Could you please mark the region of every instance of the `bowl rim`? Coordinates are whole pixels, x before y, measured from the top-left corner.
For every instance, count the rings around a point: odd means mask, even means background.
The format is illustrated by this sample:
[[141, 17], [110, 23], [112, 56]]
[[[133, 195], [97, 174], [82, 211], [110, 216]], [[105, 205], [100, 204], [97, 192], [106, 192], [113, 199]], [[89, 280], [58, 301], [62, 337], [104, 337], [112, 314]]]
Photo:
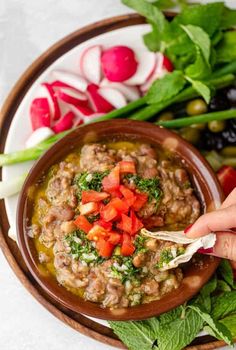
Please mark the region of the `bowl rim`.
[[[43, 174], [45, 170], [41, 172], [37, 170], [44, 165], [44, 170], [46, 160], [54, 156], [56, 152], [66, 146], [67, 142], [84, 132], [90, 132], [95, 129], [99, 124], [99, 132], [104, 129], [112, 130], [121, 129], [128, 130], [139, 139], [145, 134], [145, 138], [149, 140], [150, 136], [146, 134], [146, 129], [150, 133], [156, 133], [167, 139], [170, 138], [176, 140], [178, 145], [182, 146], [185, 152], [189, 151], [194, 160], [198, 161], [199, 170], [201, 174], [205, 171], [211, 184], [214, 188], [214, 193], [212, 188], [203, 178], [199, 179], [208, 189], [209, 193], [215, 201], [220, 203], [224, 197], [219, 183], [213, 170], [208, 163], [198, 151], [198, 150], [175, 133], [171, 131], [148, 122], [130, 120], [126, 119], [117, 119], [113, 120], [92, 123], [75, 129], [58, 141], [43, 154], [31, 169], [25, 181], [19, 196], [17, 211], [17, 236], [21, 253], [28, 268], [33, 277], [49, 296], [65, 307], [77, 313], [82, 313], [92, 317], [108, 320], [140, 320], [158, 315], [180, 305], [194, 296], [213, 274], [219, 263], [220, 259], [204, 256], [203, 260], [208, 268], [208, 273], [203, 273], [197, 287], [190, 289], [183, 300], [181, 296], [187, 289], [183, 281], [173, 296], [173, 302], [170, 308], [168, 298], [172, 293], [168, 294], [159, 301], [153, 301], [148, 304], [141, 305], [124, 309], [111, 310], [107, 308], [102, 308], [97, 304], [86, 301], [76, 296], [76, 301], [74, 295], [63, 287], [59, 286], [55, 291], [55, 283], [53, 285], [40, 274], [28, 244], [29, 237], [26, 233], [26, 228], [27, 218], [25, 216], [25, 210], [28, 197], [27, 193], [29, 189]], [[67, 147], [64, 155], [57, 156], [59, 161], [72, 150]], [[168, 306], [160, 305], [157, 311], [153, 306], [164, 302]], [[191, 163], [194, 166], [192, 159], [188, 159], [188, 167]], [[46, 172], [53, 163], [48, 166], [46, 162]], [[162, 143], [152, 139], [152, 143]], [[136, 132], [130, 131], [135, 127]], [[180, 152], [176, 153], [181, 156]]]

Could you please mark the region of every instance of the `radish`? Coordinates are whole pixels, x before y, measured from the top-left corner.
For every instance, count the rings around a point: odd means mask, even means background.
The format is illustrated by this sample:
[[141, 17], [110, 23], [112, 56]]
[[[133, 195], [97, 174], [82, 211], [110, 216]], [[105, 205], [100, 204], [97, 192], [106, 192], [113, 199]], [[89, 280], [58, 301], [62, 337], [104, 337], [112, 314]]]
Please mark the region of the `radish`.
[[51, 83], [49, 84], [56, 90], [58, 88], [72, 88], [71, 86], [59, 80], [56, 80]]
[[140, 96], [140, 94], [139, 89], [135, 86], [128, 86], [122, 83], [116, 82], [111, 82], [105, 78], [101, 81], [100, 86], [101, 87], [109, 87], [114, 88], [120, 91], [128, 101], [133, 101], [137, 100]]
[[30, 116], [32, 128], [34, 130], [44, 126], [49, 127], [51, 126], [50, 110], [49, 103], [47, 98], [37, 98], [32, 101], [30, 108]]
[[85, 92], [87, 88], [88, 83], [87, 82], [84, 78], [79, 75], [69, 72], [61, 70], [56, 70], [52, 72], [52, 74], [55, 78], [56, 79], [65, 84], [82, 92]]
[[144, 83], [146, 81], [153, 71], [155, 67], [156, 63], [156, 57], [155, 53], [146, 51], [144, 52], [137, 52], [137, 55], [139, 63], [136, 73], [130, 78], [124, 82], [125, 84], [130, 85], [140, 85]]
[[49, 83], [42, 83], [41, 86], [39, 93], [40, 97], [45, 97], [48, 99], [50, 110], [51, 116], [53, 120], [57, 120], [60, 118], [61, 114], [57, 99], [55, 95], [55, 93], [52, 87]]
[[67, 113], [52, 127], [52, 128], [55, 133], [59, 133], [63, 131], [71, 129], [73, 127], [73, 123], [75, 116], [75, 114], [71, 111]]
[[99, 45], [95, 45], [86, 49], [83, 53], [81, 57], [80, 63], [80, 67], [81, 71], [87, 80], [95, 84], [99, 84], [101, 79], [101, 59], [102, 47]]
[[126, 46], [114, 46], [104, 51], [101, 58], [102, 69], [104, 74], [108, 80], [115, 82], [122, 82], [132, 77], [136, 73], [138, 65], [135, 55], [134, 51], [130, 48]]
[[55, 134], [54, 133], [51, 128], [47, 127], [41, 127], [37, 129], [30, 135], [30, 136], [27, 140], [25, 144], [27, 149], [35, 146], [41, 142], [45, 140], [51, 136]]
[[87, 106], [81, 106], [77, 105], [79, 106], [71, 106], [72, 111], [73, 111], [76, 116], [77, 120], [75, 123], [75, 125], [79, 125], [83, 123], [84, 122], [86, 123], [91, 121], [92, 120], [100, 117], [104, 115], [106, 113], [94, 113], [94, 111], [90, 108]]
[[124, 96], [119, 90], [109, 87], [100, 87], [98, 91], [100, 95], [104, 98], [116, 108], [118, 109], [119, 108], [123, 107], [127, 104], [126, 100]]
[[[161, 53], [159, 51], [156, 55], [156, 63], [154, 71], [152, 73], [145, 83], [140, 86], [140, 90], [144, 93], [148, 92], [147, 91], [155, 80], [158, 79], [162, 78], [168, 72], [173, 70], [173, 67], [172, 64], [168, 58]], [[172, 70], [168, 70], [170, 69], [172, 69]]]
[[69, 104], [76, 105], [80, 104], [81, 105], [86, 105], [88, 100], [87, 99], [86, 95], [79, 92], [72, 88], [68, 88], [63, 87], [65, 88], [60, 88], [55, 92], [55, 96], [56, 96], [61, 100]]
[[114, 109], [114, 106], [100, 95], [98, 91], [99, 89], [99, 87], [97, 85], [93, 84], [89, 84], [87, 89], [88, 97], [94, 111], [100, 113], [107, 113]]

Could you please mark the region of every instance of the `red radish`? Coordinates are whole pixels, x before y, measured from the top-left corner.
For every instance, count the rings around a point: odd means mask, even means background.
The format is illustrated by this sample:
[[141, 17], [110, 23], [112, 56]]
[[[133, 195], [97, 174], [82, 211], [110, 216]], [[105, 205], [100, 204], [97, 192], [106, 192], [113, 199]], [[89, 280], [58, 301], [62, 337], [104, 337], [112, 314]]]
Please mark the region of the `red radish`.
[[101, 96], [98, 91], [99, 89], [99, 87], [97, 85], [93, 84], [89, 84], [87, 90], [88, 96], [93, 109], [96, 112], [103, 113], [107, 113], [114, 109], [114, 106]]
[[56, 70], [52, 72], [52, 74], [55, 78], [56, 79], [65, 84], [82, 92], [85, 92], [88, 84], [86, 80], [82, 77], [80, 75], [65, 71], [61, 70]]
[[70, 111], [71, 112], [66, 113], [52, 128], [55, 133], [59, 133], [63, 131], [71, 129], [73, 127], [73, 123], [75, 116], [75, 114], [74, 113]]
[[95, 113], [90, 107], [86, 106], [82, 106], [76, 105], [78, 106], [71, 106], [71, 109], [74, 113], [76, 115], [75, 126], [77, 126], [84, 123], [90, 122], [94, 119], [98, 118], [104, 115], [104, 113]]
[[147, 92], [147, 91], [155, 80], [158, 79], [162, 78], [165, 74], [172, 71], [173, 69], [172, 63], [170, 61], [167, 57], [162, 54], [163, 53], [158, 52], [156, 55], [156, 64], [154, 70], [146, 81], [145, 83], [140, 86], [140, 89], [143, 93]]
[[135, 55], [134, 51], [130, 48], [126, 46], [114, 46], [104, 51], [101, 58], [102, 69], [104, 74], [108, 80], [115, 82], [122, 82], [132, 77], [136, 73], [138, 65]]
[[30, 117], [31, 121], [32, 129], [35, 130], [41, 127], [50, 127], [51, 125], [50, 110], [49, 103], [47, 98], [37, 98], [32, 101], [30, 108]]
[[71, 86], [59, 80], [56, 80], [51, 83], [50, 84], [54, 89], [61, 88], [72, 88]]
[[103, 87], [98, 89], [99, 94], [116, 108], [118, 109], [119, 108], [124, 107], [127, 103], [125, 98], [122, 93], [118, 90], [113, 88], [107, 87]]
[[60, 88], [55, 92], [55, 96], [59, 98], [61, 100], [69, 104], [76, 105], [86, 105], [87, 103], [87, 99], [86, 95], [79, 92], [72, 88]]
[[61, 114], [58, 102], [54, 91], [52, 87], [49, 83], [42, 83], [41, 88], [41, 95], [42, 97], [46, 97], [48, 99], [51, 115], [53, 120], [57, 120], [60, 118]]
[[130, 85], [140, 85], [144, 83], [146, 81], [153, 71], [155, 67], [156, 63], [156, 57], [155, 53], [146, 51], [140, 51], [142, 52], [137, 52], [137, 55], [139, 63], [138, 68], [135, 74], [130, 78], [124, 82], [125, 84]]
[[137, 100], [140, 96], [140, 94], [139, 89], [135, 86], [128, 86], [122, 83], [116, 82], [111, 82], [105, 78], [101, 81], [100, 86], [101, 87], [109, 87], [114, 88], [120, 91], [128, 101], [133, 101]]
[[101, 79], [101, 59], [102, 47], [99, 45], [95, 45], [86, 49], [83, 53], [81, 57], [80, 64], [80, 68], [82, 73], [88, 81], [89, 81], [95, 84], [99, 84]]
[[37, 129], [30, 135], [30, 136], [27, 140], [25, 144], [27, 149], [35, 146], [41, 142], [45, 140], [51, 136], [55, 134], [54, 133], [49, 127], [41, 127]]

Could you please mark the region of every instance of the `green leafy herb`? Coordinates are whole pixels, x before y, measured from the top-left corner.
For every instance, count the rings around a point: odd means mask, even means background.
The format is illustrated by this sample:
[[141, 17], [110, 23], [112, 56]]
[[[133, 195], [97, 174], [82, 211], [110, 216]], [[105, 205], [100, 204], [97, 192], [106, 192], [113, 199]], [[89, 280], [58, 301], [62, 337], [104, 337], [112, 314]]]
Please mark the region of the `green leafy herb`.
[[165, 75], [163, 78], [155, 81], [149, 90], [147, 96], [147, 102], [150, 104], [156, 104], [160, 102], [164, 99], [169, 99], [176, 95], [183, 89], [185, 84], [186, 84], [186, 81], [182, 72], [178, 71], [174, 71], [173, 73]]
[[231, 287], [223, 280], [218, 280], [217, 283], [217, 291], [220, 292], [227, 292], [231, 291]]
[[93, 243], [86, 238], [86, 234], [81, 230], [77, 230], [65, 236], [65, 239], [68, 244], [70, 248], [70, 252], [72, 256], [74, 259], [86, 262], [88, 264], [97, 264], [101, 263], [105, 260], [99, 256], [97, 252], [97, 251], [93, 245]]
[[210, 313], [212, 308], [212, 301], [211, 296], [214, 291], [215, 293], [215, 291], [217, 287], [217, 279], [215, 274], [211, 279], [201, 290], [199, 294], [194, 300], [194, 304], [201, 305], [202, 308], [204, 308], [204, 310]]
[[129, 174], [125, 177], [129, 182], [133, 182], [140, 191], [148, 194], [150, 202], [153, 198], [154, 199], [158, 202], [160, 199], [161, 195], [161, 191], [159, 185], [159, 180], [156, 176], [156, 178], [147, 178], [149, 179], [144, 178], [140, 177], [142, 176]]
[[227, 316], [236, 311], [236, 291], [231, 291], [229, 292], [223, 292], [225, 293], [219, 295], [212, 298], [212, 310], [211, 314], [213, 318], [217, 319], [221, 319]]
[[230, 331], [233, 338], [236, 338], [236, 313], [232, 314], [219, 321], [221, 323]]
[[233, 273], [232, 268], [229, 261], [225, 259], [224, 258], [221, 262], [219, 267], [219, 271], [222, 277], [228, 284], [229, 285], [234, 289], [236, 289], [236, 284], [234, 280], [234, 276]]
[[216, 338], [224, 340], [227, 344], [231, 345], [232, 343], [232, 336], [229, 330], [222, 324], [216, 320], [212, 318], [209, 314], [202, 310], [199, 306], [192, 305], [188, 306], [197, 313], [207, 325], [204, 328], [208, 333], [216, 337]]
[[216, 57], [217, 63], [227, 62], [231, 62], [231, 61], [236, 59], [236, 31], [227, 31], [229, 32], [225, 32], [222, 39], [216, 47]]
[[224, 8], [221, 20], [220, 27], [220, 28], [225, 29], [231, 29], [231, 28], [236, 26], [236, 10], [230, 9], [226, 7], [224, 7]]
[[141, 235], [137, 235], [135, 239], [134, 244], [136, 248], [135, 252], [136, 254], [139, 253], [145, 253], [147, 250], [146, 246], [145, 248], [145, 243], [147, 240], [147, 238]]
[[90, 214], [92, 215], [87, 216], [87, 220], [91, 223], [93, 223], [98, 220], [100, 219], [100, 214], [94, 215]]
[[[144, 321], [134, 322], [133, 321], [127, 322], [118, 322], [110, 321], [109, 323], [112, 328], [114, 332], [127, 346], [131, 350], [157, 350], [157, 346], [153, 345], [156, 340], [157, 336], [157, 331], [159, 326], [159, 322], [156, 318], [152, 318]], [[166, 349], [171, 349], [170, 347]]]
[[209, 104], [211, 96], [211, 91], [209, 87], [204, 83], [200, 81], [191, 79], [192, 78], [187, 77], [187, 80], [191, 83], [193, 88], [203, 97], [207, 104]]
[[74, 182], [76, 184], [77, 188], [77, 195], [79, 198], [80, 200], [82, 191], [91, 190], [93, 190], [99, 192], [102, 190], [102, 181], [104, 177], [108, 175], [108, 171], [104, 171], [106, 172], [96, 172], [92, 173], [86, 172], [80, 173], [75, 177]]

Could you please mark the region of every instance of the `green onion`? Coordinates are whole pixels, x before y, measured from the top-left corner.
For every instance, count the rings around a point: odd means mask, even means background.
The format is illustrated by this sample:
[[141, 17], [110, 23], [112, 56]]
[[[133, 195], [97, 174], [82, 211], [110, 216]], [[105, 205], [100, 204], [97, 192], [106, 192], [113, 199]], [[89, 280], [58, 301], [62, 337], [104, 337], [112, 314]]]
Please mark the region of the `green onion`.
[[27, 173], [21, 175], [20, 176], [11, 178], [10, 180], [0, 181], [0, 199], [4, 199], [4, 198], [12, 196], [18, 193], [21, 189], [25, 180]]
[[155, 124], [162, 126], [163, 126], [167, 128], [178, 128], [190, 126], [190, 125], [195, 124], [207, 123], [211, 121], [221, 120], [225, 120], [229, 119], [236, 118], [236, 109], [231, 109], [233, 110], [228, 110], [216, 112], [209, 113], [191, 117], [188, 117], [180, 118], [168, 121], [160, 121]]

